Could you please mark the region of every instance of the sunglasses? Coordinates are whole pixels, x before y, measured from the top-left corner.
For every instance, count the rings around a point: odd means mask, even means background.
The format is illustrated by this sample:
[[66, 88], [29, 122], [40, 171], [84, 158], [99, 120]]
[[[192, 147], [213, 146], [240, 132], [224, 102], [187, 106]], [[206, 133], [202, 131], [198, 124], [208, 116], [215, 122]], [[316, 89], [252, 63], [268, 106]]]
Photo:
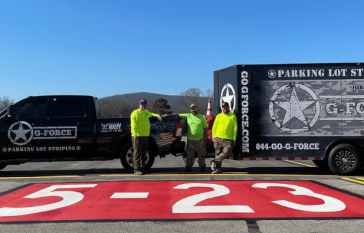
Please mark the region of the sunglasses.
[[197, 108], [195, 107], [193, 108], [190, 109], [192, 110], [197, 110]]
[[148, 104], [146, 103], [142, 103], [139, 105], [143, 105], [144, 106]]

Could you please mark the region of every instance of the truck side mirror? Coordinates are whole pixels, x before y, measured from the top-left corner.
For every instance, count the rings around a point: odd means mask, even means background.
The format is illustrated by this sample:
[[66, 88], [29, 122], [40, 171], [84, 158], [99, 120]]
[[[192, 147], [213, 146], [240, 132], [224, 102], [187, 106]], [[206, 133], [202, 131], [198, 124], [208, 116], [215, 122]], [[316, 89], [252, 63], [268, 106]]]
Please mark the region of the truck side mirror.
[[10, 118], [11, 118], [11, 115], [12, 105], [8, 105], [7, 110], [7, 117]]

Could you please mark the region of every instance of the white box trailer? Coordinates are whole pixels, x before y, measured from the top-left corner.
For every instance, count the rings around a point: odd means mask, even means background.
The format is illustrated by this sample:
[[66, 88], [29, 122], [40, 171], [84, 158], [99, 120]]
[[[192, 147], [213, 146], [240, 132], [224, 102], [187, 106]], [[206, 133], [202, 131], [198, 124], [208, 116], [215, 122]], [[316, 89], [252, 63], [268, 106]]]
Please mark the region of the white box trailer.
[[329, 64], [289, 64], [267, 65], [237, 65], [222, 69], [214, 72], [214, 113], [220, 113], [222, 101], [229, 102], [231, 111], [237, 115], [238, 125], [237, 144], [233, 151], [233, 159], [244, 160], [312, 160], [318, 167], [327, 168], [337, 174], [352, 174], [363, 168], [362, 159], [364, 143], [364, 63], [331, 63]]

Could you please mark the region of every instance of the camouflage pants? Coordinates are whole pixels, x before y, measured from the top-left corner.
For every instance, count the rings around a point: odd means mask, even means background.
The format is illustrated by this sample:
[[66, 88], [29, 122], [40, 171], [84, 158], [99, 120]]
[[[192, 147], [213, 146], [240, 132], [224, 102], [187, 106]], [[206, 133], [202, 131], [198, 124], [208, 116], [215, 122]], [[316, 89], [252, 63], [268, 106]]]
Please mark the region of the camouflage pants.
[[196, 140], [191, 140], [187, 139], [187, 144], [186, 155], [187, 153], [186, 166], [188, 167], [192, 167], [194, 162], [194, 158], [195, 152], [196, 151], [198, 155], [198, 163], [200, 167], [202, 167], [206, 166], [205, 162], [206, 154], [206, 148], [204, 139]]
[[214, 140], [213, 141], [215, 150], [215, 160], [216, 164], [221, 164], [224, 159], [228, 157], [231, 152], [232, 152], [233, 142], [232, 140], [224, 139], [216, 137], [212, 139]]
[[134, 172], [138, 171], [142, 171], [140, 170], [145, 167], [146, 157], [147, 150], [148, 146], [148, 137], [138, 137], [139, 139], [138, 143], [135, 143], [135, 137], [132, 137], [133, 149], [134, 149], [133, 158], [134, 168]]

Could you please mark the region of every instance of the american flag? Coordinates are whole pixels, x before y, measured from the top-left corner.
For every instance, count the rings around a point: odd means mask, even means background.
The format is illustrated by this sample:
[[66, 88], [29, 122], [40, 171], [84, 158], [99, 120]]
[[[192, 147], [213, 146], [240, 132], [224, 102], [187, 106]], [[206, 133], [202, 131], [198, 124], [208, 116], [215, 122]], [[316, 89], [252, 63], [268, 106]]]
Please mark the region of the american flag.
[[157, 142], [156, 142], [159, 147], [161, 147], [169, 145], [173, 143], [174, 140], [175, 142], [175, 138], [173, 138], [173, 136], [169, 133], [162, 132], [158, 135], [161, 137], [157, 137]]

